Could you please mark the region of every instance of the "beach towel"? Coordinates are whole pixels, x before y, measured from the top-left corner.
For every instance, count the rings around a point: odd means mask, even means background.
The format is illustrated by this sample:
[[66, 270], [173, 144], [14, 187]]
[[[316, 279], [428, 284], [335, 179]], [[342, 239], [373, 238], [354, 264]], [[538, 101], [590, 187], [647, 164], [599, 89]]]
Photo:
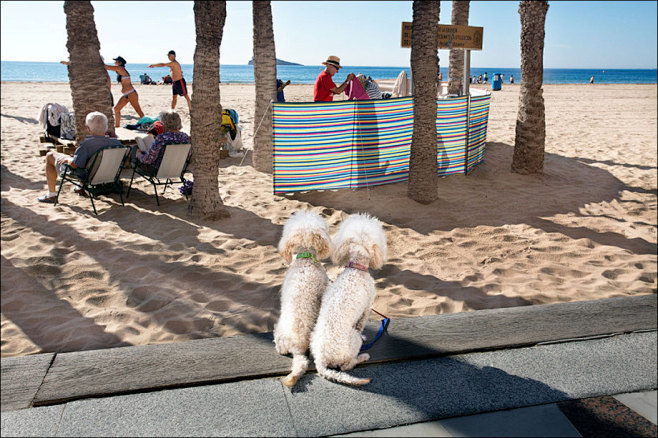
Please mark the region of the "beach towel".
[[59, 119], [59, 115], [63, 113], [69, 113], [68, 109], [64, 106], [56, 103], [48, 103], [43, 106], [39, 113], [38, 120], [42, 128], [46, 129], [48, 127], [48, 123], [53, 126], [59, 126], [60, 122]]
[[370, 100], [370, 98], [361, 84], [357, 77], [355, 77], [346, 85], [345, 92], [349, 100]]
[[75, 128], [74, 111], [69, 113], [60, 113], [60, 138], [65, 139], [71, 140], [75, 139]]
[[392, 97], [404, 97], [409, 95], [408, 84], [408, 79], [405, 71], [401, 71], [396, 80], [394, 86], [393, 90]]
[[383, 97], [382, 93], [379, 87], [371, 77], [369, 76], [367, 80], [366, 79], [365, 88], [366, 92], [370, 98], [371, 99], [382, 99]]

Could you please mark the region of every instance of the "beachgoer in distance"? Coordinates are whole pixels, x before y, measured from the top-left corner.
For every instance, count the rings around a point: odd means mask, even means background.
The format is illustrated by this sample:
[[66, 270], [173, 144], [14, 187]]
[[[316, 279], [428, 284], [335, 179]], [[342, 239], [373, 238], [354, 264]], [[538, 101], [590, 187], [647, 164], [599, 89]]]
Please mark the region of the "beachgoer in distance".
[[170, 50], [168, 53], [169, 62], [153, 64], [149, 65], [149, 68], [158, 67], [169, 67], [171, 71], [171, 77], [173, 81], [172, 91], [173, 95], [171, 108], [175, 109], [177, 102], [177, 96], [179, 95], [184, 96], [187, 102], [188, 108], [191, 112], [191, 101], [189, 97], [185, 81], [180, 64], [176, 59], [176, 54], [174, 50]]
[[113, 58], [115, 65], [105, 65], [106, 70], [117, 72], [117, 82], [121, 84], [122, 90], [122, 96], [119, 100], [114, 108], [115, 118], [115, 127], [120, 127], [121, 109], [130, 103], [141, 119], [144, 115], [144, 114], [140, 106], [137, 92], [134, 88], [131, 81], [130, 75], [125, 67], [127, 61], [119, 55], [117, 58]]
[[[109, 74], [106, 69], [107, 83], [108, 87], [110, 91], [111, 103], [112, 108], [114, 105], [114, 101], [113, 96], [111, 92], [111, 79]], [[69, 61], [60, 61], [61, 64], [63, 64], [67, 66], [69, 65]], [[104, 61], [104, 59], [101, 55], [101, 60]]]
[[84, 171], [88, 161], [99, 149], [109, 146], [122, 146], [121, 142], [115, 138], [110, 138], [105, 135], [108, 128], [108, 119], [103, 113], [97, 112], [91, 112], [86, 117], [86, 127], [89, 134], [76, 150], [73, 158], [69, 155], [53, 151], [48, 152], [46, 156], [46, 176], [48, 188], [48, 193], [38, 198], [38, 202], [49, 203], [54, 203], [57, 194], [56, 189], [56, 185], [57, 177], [63, 173], [65, 168], [64, 164], [68, 164], [72, 167], [76, 169], [76, 172]]
[[147, 169], [152, 170], [159, 168], [165, 150], [164, 146], [170, 144], [185, 144], [190, 143], [190, 137], [185, 133], [180, 131], [182, 127], [182, 122], [180, 116], [172, 110], [161, 111], [159, 115], [160, 122], [162, 123], [163, 133], [156, 136], [149, 149], [145, 151], [140, 150], [137, 146], [133, 147], [134, 157], [133, 163], [136, 163]]
[[486, 84], [488, 80], [487, 72], [485, 72], [483, 78], [483, 83]]
[[510, 84], [513, 84], [514, 82], [514, 77], [511, 73], [510, 78]]
[[279, 79], [277, 79], [277, 102], [285, 102], [285, 98], [284, 93], [283, 91], [285, 87], [291, 83], [292, 82], [288, 79], [285, 83]]
[[346, 80], [341, 85], [337, 87], [331, 78], [341, 67], [340, 62], [340, 58], [336, 56], [329, 56], [326, 61], [321, 63], [327, 67], [320, 73], [316, 79], [314, 87], [314, 101], [333, 101], [333, 95], [343, 93], [348, 83], [355, 77], [353, 73], [349, 73]]
[[593, 84], [594, 82], [594, 75], [592, 75], [590, 79], [590, 84]]

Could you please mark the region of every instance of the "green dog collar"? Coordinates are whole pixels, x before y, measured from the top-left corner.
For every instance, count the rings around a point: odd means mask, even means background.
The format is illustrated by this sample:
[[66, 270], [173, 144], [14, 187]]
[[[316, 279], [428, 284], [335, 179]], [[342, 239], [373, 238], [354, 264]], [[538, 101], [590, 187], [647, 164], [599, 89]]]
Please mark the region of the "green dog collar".
[[305, 252], [297, 254], [296, 259], [305, 258], [309, 258], [314, 261], [318, 263], [320, 263], [318, 259], [315, 256], [315, 255], [310, 252]]

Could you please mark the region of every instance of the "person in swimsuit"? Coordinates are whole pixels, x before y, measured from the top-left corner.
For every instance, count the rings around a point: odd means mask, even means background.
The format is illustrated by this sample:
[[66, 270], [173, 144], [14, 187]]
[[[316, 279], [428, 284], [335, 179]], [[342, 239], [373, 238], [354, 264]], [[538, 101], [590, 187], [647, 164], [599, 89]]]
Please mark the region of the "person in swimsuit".
[[138, 95], [132, 84], [129, 74], [125, 67], [126, 63], [125, 59], [120, 56], [114, 59], [116, 65], [105, 65], [106, 70], [117, 72], [117, 80], [121, 85], [122, 96], [119, 100], [114, 108], [115, 116], [115, 127], [120, 127], [121, 109], [129, 103], [130, 103], [141, 119], [144, 115], [139, 104]]
[[173, 95], [171, 108], [175, 110], [178, 95], [184, 96], [188, 105], [188, 110], [191, 110], [191, 101], [189, 97], [185, 80], [183, 76], [181, 67], [178, 61], [176, 61], [176, 55], [175, 51], [171, 50], [168, 53], [169, 62], [153, 64], [149, 65], [149, 68], [158, 67], [169, 67], [171, 71], [171, 75], [173, 82], [172, 91]]

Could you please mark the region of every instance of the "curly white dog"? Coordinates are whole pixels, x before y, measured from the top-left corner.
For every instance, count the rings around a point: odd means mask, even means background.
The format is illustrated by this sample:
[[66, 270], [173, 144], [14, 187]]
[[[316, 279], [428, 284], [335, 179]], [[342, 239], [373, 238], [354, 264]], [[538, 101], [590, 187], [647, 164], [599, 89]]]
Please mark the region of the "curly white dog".
[[[311, 336], [310, 348], [318, 373], [325, 378], [342, 383], [357, 385], [367, 384], [370, 380], [357, 378], [344, 372], [369, 359], [368, 353], [359, 354], [363, 341], [362, 332], [375, 298], [375, 284], [367, 268], [378, 269], [382, 267], [387, 257], [386, 235], [379, 220], [367, 214], [354, 214], [343, 222], [333, 240], [332, 261], [337, 264], [346, 264], [345, 268], [328, 288], [324, 295], [317, 322]], [[330, 368], [340, 368], [340, 371]]]
[[286, 386], [293, 386], [305, 372], [309, 364], [307, 353], [309, 348], [310, 336], [317, 319], [323, 295], [329, 282], [325, 269], [319, 260], [327, 258], [330, 254], [331, 244], [328, 227], [325, 221], [318, 213], [311, 211], [297, 211], [289, 218], [284, 227], [282, 237], [278, 246], [279, 252], [290, 265], [281, 288], [281, 309], [279, 319], [274, 329], [274, 340], [277, 352], [281, 354], [293, 354], [292, 372], [281, 380]]

